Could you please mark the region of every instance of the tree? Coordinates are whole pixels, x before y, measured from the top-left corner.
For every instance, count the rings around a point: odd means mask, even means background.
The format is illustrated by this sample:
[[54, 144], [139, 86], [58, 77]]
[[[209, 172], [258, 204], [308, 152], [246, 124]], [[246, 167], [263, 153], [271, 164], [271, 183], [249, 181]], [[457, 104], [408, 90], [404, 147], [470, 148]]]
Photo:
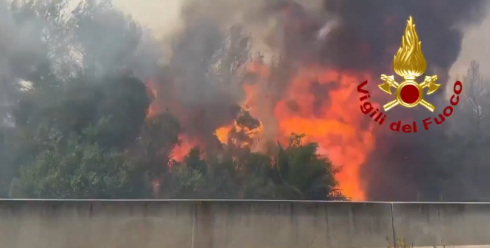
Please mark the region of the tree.
[[78, 6], [72, 12], [73, 16], [68, 20], [67, 25], [72, 35], [72, 45], [76, 48], [79, 53], [81, 60], [79, 61], [82, 69], [86, 73], [98, 75], [104, 75], [117, 73], [125, 69], [131, 69], [139, 77], [143, 77], [155, 72], [161, 52], [159, 46], [143, 28], [130, 17], [113, 7], [111, 1], [107, 0], [86, 0], [80, 2]]
[[277, 154], [273, 160], [265, 154], [251, 152], [243, 153], [238, 157], [234, 157], [229, 151], [225, 151], [221, 156], [202, 159], [202, 155], [198, 147], [191, 150], [182, 163], [176, 163], [172, 165], [172, 179], [170, 184], [172, 189], [172, 198], [206, 198], [229, 199], [237, 198], [256, 199], [298, 199], [321, 200], [343, 200], [347, 199], [339, 192], [337, 180], [333, 177], [338, 171], [326, 157], [317, 154], [317, 144], [313, 143], [302, 144], [303, 135], [293, 135], [289, 145], [285, 150], [279, 145]]
[[[35, 197], [78, 198], [103, 197], [113, 198], [142, 197], [147, 196], [146, 189], [148, 182], [144, 172], [145, 167], [133, 159], [127, 148], [134, 144], [144, 122], [149, 103], [144, 84], [130, 75], [123, 75], [116, 77], [103, 77], [99, 79], [81, 76], [73, 79], [60, 94], [53, 95], [49, 92], [34, 88], [28, 91], [14, 112], [16, 138], [11, 149], [15, 163], [20, 170], [20, 180], [29, 195]], [[58, 186], [60, 190], [53, 190]]]
[[[334, 175], [337, 171], [326, 157], [318, 156], [316, 144], [301, 144], [301, 136], [294, 136], [288, 148], [280, 147], [272, 160], [271, 155], [252, 152], [251, 144], [256, 140], [250, 133], [263, 127], [260, 121], [253, 118], [248, 111], [226, 116], [222, 114], [236, 104], [236, 97], [243, 82], [239, 70], [248, 59], [250, 48], [249, 39], [238, 26], [232, 26], [224, 36], [218, 23], [203, 19], [188, 26], [178, 39], [168, 66], [172, 80], [164, 81], [158, 95], [163, 103], [177, 103], [182, 110], [184, 117], [178, 115], [183, 124], [168, 112], [148, 116], [149, 100], [144, 83], [138, 78], [153, 77], [159, 56], [159, 50], [138, 24], [111, 6], [108, 0], [85, 0], [69, 15], [64, 14], [69, 6], [66, 0], [18, 1], [13, 2], [11, 10], [13, 31], [20, 27], [32, 39], [32, 49], [25, 53], [14, 54], [6, 64], [17, 65], [5, 83], [16, 93], [9, 101], [5, 116], [11, 116], [12, 126], [3, 131], [0, 143], [9, 144], [8, 150], [0, 144], [0, 155], [9, 154], [10, 159], [3, 159], [17, 169], [21, 190], [29, 197], [82, 198], [133, 198], [153, 196], [159, 198], [337, 199], [342, 198], [338, 191]], [[172, 152], [178, 144], [183, 129], [190, 136], [202, 138], [207, 143], [205, 152], [199, 147], [193, 148], [181, 162], [175, 161]], [[223, 148], [212, 134], [216, 127], [233, 119], [237, 122], [227, 146]], [[194, 118], [196, 108], [200, 113], [210, 113], [211, 125], [203, 125]], [[19, 86], [19, 81], [25, 81], [26, 87]], [[0, 46], [0, 51], [9, 51]]]
[[242, 193], [240, 196], [247, 199], [273, 199], [277, 198], [275, 190], [275, 186], [271, 177], [271, 172], [273, 172], [273, 168], [271, 168], [271, 159], [268, 155], [259, 153], [251, 153], [244, 156], [240, 159], [239, 169], [240, 168], [238, 172], [242, 175]]
[[[98, 124], [101, 130], [97, 140], [101, 145], [125, 147], [130, 143], [134, 143], [135, 138], [139, 135], [140, 128], [145, 120], [150, 101], [146, 93], [145, 85], [139, 80], [129, 75], [115, 77], [106, 77], [99, 79], [91, 77], [81, 77], [70, 80], [64, 91], [55, 94], [34, 88], [26, 92], [12, 111], [15, 126], [19, 130], [32, 130], [42, 124], [50, 126], [64, 133], [74, 132], [80, 134], [82, 130], [92, 124]], [[102, 118], [107, 118], [104, 122], [98, 123]]]
[[318, 144], [314, 143], [310, 143], [302, 144], [303, 135], [292, 134], [290, 138], [289, 146], [285, 149], [278, 143], [279, 149], [274, 159], [272, 171], [272, 179], [276, 186], [276, 193], [279, 199], [299, 199], [322, 200], [336, 200], [345, 199], [338, 189], [338, 184], [334, 176], [340, 169], [334, 168], [331, 162], [328, 158], [317, 154]]
[[208, 197], [218, 199], [225, 199], [242, 198], [243, 175], [242, 175], [237, 161], [233, 159], [231, 153], [230, 155], [229, 150], [224, 152], [221, 156], [216, 157], [208, 158], [208, 171], [206, 175], [208, 182]]
[[[20, 168], [20, 179], [24, 195], [35, 198], [58, 198], [62, 199], [73, 198], [87, 199], [108, 198], [146, 198], [149, 194], [149, 187], [146, 183], [144, 171], [130, 159], [126, 151], [118, 151], [114, 149], [105, 148], [85, 137], [79, 137], [75, 135], [65, 136], [55, 129], [43, 127], [41, 132], [49, 132], [43, 137], [39, 137], [46, 148], [38, 154], [32, 163], [24, 165]], [[90, 127], [83, 130], [85, 136], [97, 135], [97, 127]]]
[[463, 80], [463, 90], [461, 106], [463, 109], [462, 114], [466, 115], [467, 119], [470, 121], [468, 129], [464, 129], [473, 132], [469, 135], [476, 137], [480, 136], [480, 129], [481, 129], [485, 118], [488, 114], [487, 106], [490, 105], [489, 96], [490, 92], [488, 89], [490, 85], [490, 81], [486, 79], [481, 75], [478, 62], [472, 61]]
[[110, 0], [81, 0], [75, 9], [71, 9], [69, 0], [15, 0], [11, 5], [10, 11], [15, 27], [20, 30], [19, 34], [29, 37], [31, 49], [22, 49], [31, 53], [24, 56], [18, 56], [22, 71], [30, 71], [26, 68], [38, 61], [49, 63], [44, 63], [56, 77], [67, 79], [79, 72], [91, 75], [104, 75], [118, 73], [124, 69], [132, 69], [139, 76], [144, 76], [150, 72], [155, 71], [160, 54], [160, 48], [147, 32], [129, 16], [114, 8]]
[[7, 198], [9, 194], [9, 190], [12, 178], [16, 176], [17, 168], [13, 165], [15, 161], [11, 161], [15, 158], [11, 154], [12, 149], [14, 137], [13, 136], [15, 135], [13, 127], [0, 127], [0, 158], [2, 158], [0, 165], [0, 197]]
[[181, 163], [175, 161], [172, 165], [172, 173], [170, 176], [170, 184], [165, 184], [167, 192], [170, 196], [170, 198], [189, 199], [208, 199], [210, 194], [209, 179], [207, 172], [207, 162], [201, 158], [201, 152], [199, 146], [192, 148]]
[[188, 168], [186, 165], [187, 164], [177, 163], [173, 169], [172, 176], [172, 183], [170, 187], [167, 186], [167, 191], [171, 190], [171, 194], [169, 198], [184, 199], [207, 199], [206, 194], [207, 189], [208, 181], [206, 177], [202, 172]]
[[98, 118], [105, 117], [110, 117], [110, 123], [106, 126], [104, 131], [105, 137], [105, 145], [111, 146], [124, 147], [134, 143], [135, 139], [139, 136], [142, 127], [145, 122], [150, 102], [145, 85], [142, 81], [130, 74], [104, 77], [100, 81], [96, 81], [102, 88], [103, 95], [104, 99], [98, 108], [94, 112]]
[[465, 200], [475, 200], [484, 199], [488, 200], [490, 197], [487, 192], [489, 186], [487, 178], [490, 173], [490, 167], [488, 166], [486, 154], [490, 151], [490, 137], [487, 131], [489, 123], [486, 118], [490, 113], [490, 90], [489, 92], [490, 81], [481, 74], [479, 63], [475, 61], [472, 61], [462, 81], [463, 85], [463, 92], [460, 97], [460, 101], [458, 105], [458, 110], [451, 119], [456, 131], [452, 136], [455, 141], [446, 143], [451, 144], [446, 148], [449, 162], [444, 164], [445, 168], [449, 166], [454, 173], [454, 177], [447, 181], [448, 195], [465, 196]]
[[[181, 132], [180, 122], [167, 112], [146, 119], [145, 123], [142, 127], [134, 151], [135, 156], [138, 162], [145, 170], [150, 180], [154, 185], [154, 197], [161, 198], [160, 193], [164, 188], [169, 186], [168, 183], [169, 178], [168, 171], [169, 167], [176, 163], [173, 159], [173, 149], [180, 144], [179, 136]], [[169, 192], [164, 192], [162, 193], [166, 194]]]
[[[68, 0], [14, 0], [10, 6], [0, 3], [0, 11], [2, 15], [0, 30], [4, 38], [0, 38], [0, 53], [2, 53], [0, 75], [1, 102], [0, 107], [1, 128], [11, 145], [0, 152], [4, 167], [12, 167], [8, 171], [16, 170], [20, 166], [32, 165], [46, 147], [40, 145], [34, 138], [40, 130], [36, 127], [44, 126], [62, 133], [63, 137], [72, 136], [88, 138], [81, 132], [90, 126], [97, 126], [98, 136], [92, 136], [88, 144], [97, 144], [104, 153], [113, 150], [121, 152], [133, 145], [144, 122], [149, 102], [144, 84], [135, 76], [144, 77], [155, 71], [160, 54], [159, 48], [137, 23], [111, 6], [110, 1], [100, 0], [81, 1], [80, 5], [70, 14], [71, 8]], [[135, 73], [121, 73], [131, 70]], [[4, 127], [6, 123], [14, 127]], [[38, 135], [48, 135], [48, 131]], [[12, 173], [1, 173], [6, 176]]]

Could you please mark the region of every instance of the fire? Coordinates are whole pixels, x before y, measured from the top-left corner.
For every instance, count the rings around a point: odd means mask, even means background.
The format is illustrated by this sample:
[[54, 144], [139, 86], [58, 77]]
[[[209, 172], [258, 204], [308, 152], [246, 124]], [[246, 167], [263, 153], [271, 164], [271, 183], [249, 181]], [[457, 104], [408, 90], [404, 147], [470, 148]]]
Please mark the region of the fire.
[[[180, 144], [176, 146], [173, 150], [173, 159], [180, 162], [189, 152], [194, 147], [199, 145], [198, 141], [191, 139], [185, 135], [180, 135]], [[160, 104], [157, 100], [159, 95], [158, 96], [158, 91], [156, 87], [155, 81], [151, 79], [145, 81], [148, 91], [149, 96], [152, 100], [148, 110], [147, 118], [151, 118], [161, 112]]]
[[182, 162], [184, 158], [189, 152], [191, 149], [197, 146], [201, 146], [197, 140], [191, 139], [187, 136], [185, 135], [181, 135], [180, 138], [181, 143], [173, 149], [173, 159], [177, 161]]
[[[260, 120], [261, 117], [257, 110], [265, 103], [260, 97], [261, 88], [267, 83], [266, 79], [269, 78], [269, 67], [261, 61], [256, 61], [253, 63], [249, 63], [244, 67], [245, 74], [250, 78], [246, 78], [242, 87], [244, 91], [244, 98], [241, 104], [242, 110], [249, 112], [252, 117]], [[244, 126], [240, 126], [235, 120], [233, 123], [222, 126], [215, 130], [215, 135], [222, 144], [227, 144], [230, 142], [239, 147], [244, 147], [252, 145], [250, 142], [240, 141], [230, 136], [231, 133], [243, 133], [251, 140], [257, 142], [263, 133], [264, 129], [263, 123], [261, 122], [259, 127], [254, 129], [250, 129]]]
[[263, 78], [265, 78], [269, 76], [269, 68], [266, 64], [259, 60], [260, 61], [255, 61], [252, 63], [247, 64], [245, 70], [245, 71], [250, 74], [247, 75], [254, 75]]
[[220, 142], [223, 144], [229, 143], [228, 142], [229, 138], [229, 134], [234, 127], [236, 125], [227, 125], [229, 126], [224, 126], [217, 129], [216, 128], [215, 134]]
[[[263, 124], [267, 127], [273, 125], [276, 130], [276, 139], [285, 145], [291, 133], [302, 133], [306, 135], [306, 141], [319, 143], [319, 152], [323, 155], [328, 155], [333, 164], [343, 168], [337, 176], [343, 194], [354, 200], [365, 200], [364, 190], [359, 177], [360, 169], [374, 145], [373, 128], [372, 122], [369, 127], [362, 127], [363, 117], [359, 112], [358, 97], [356, 87], [360, 81], [367, 79], [366, 75], [355, 76], [319, 67], [308, 67], [298, 70], [289, 80], [288, 87], [280, 99], [272, 105], [275, 122], [267, 121]], [[253, 62], [247, 66], [247, 72], [252, 73], [257, 77], [254, 84], [244, 84], [243, 89], [245, 93], [245, 106], [249, 106], [250, 112], [256, 118], [263, 120], [259, 110], [266, 108], [272, 100], [264, 96], [264, 84], [269, 83], [270, 69], [262, 62]], [[235, 127], [229, 125], [218, 128], [215, 133], [222, 143], [227, 143], [230, 130], [237, 127], [235, 122]]]
[[[253, 145], [253, 142], [257, 142], [261, 137], [262, 132], [263, 134], [263, 123], [261, 122], [259, 128], [251, 129], [247, 127], [239, 125], [235, 120], [232, 125], [223, 126], [215, 130], [215, 134], [219, 141], [223, 144], [227, 144], [231, 143], [238, 147], [244, 148]], [[232, 136], [233, 132], [234, 134], [240, 133], [247, 136], [249, 140], [245, 141], [246, 140], [240, 140]]]
[[[150, 79], [145, 81], [147, 89], [148, 89], [148, 94], [151, 98], [156, 99], [157, 99], [158, 95], [157, 88], [156, 90], [155, 82], [152, 80]], [[150, 118], [156, 115], [159, 111], [158, 106], [155, 101], [152, 101], [148, 110], [148, 112], [147, 117]]]
[[[336, 176], [343, 194], [354, 200], [365, 200], [364, 192], [359, 178], [360, 168], [369, 153], [373, 148], [374, 142], [372, 132], [373, 126], [362, 129], [360, 124], [363, 116], [359, 114], [356, 91], [356, 87], [360, 81], [357, 77], [344, 74], [336, 71], [307, 68], [299, 71], [292, 80], [287, 91], [286, 97], [279, 101], [274, 110], [274, 114], [279, 126], [279, 140], [284, 141], [287, 136], [292, 133], [304, 133], [309, 141], [318, 143], [321, 154], [328, 155], [333, 164], [342, 166], [342, 171]], [[317, 87], [323, 91], [319, 93], [324, 94], [323, 98], [329, 102], [318, 102], [315, 96], [318, 92], [311, 91], [311, 86], [315, 82], [324, 87]], [[291, 102], [295, 103], [292, 108]]]
[[[268, 96], [267, 87], [270, 82], [271, 70], [264, 62], [250, 62], [246, 67], [247, 73], [253, 74], [254, 78], [243, 85], [244, 96], [243, 107], [250, 112], [252, 116], [262, 121], [261, 130], [245, 130], [251, 136], [263, 131], [264, 126], [269, 129], [272, 125], [276, 131], [275, 137], [268, 138], [275, 139], [286, 145], [291, 133], [302, 133], [306, 135], [306, 141], [319, 143], [319, 153], [328, 156], [334, 165], [341, 166], [341, 171], [336, 177], [343, 194], [354, 200], [365, 200], [365, 195], [360, 178], [360, 170], [367, 157], [374, 147], [373, 124], [368, 122], [367, 127], [362, 127], [363, 117], [360, 113], [356, 88], [361, 81], [367, 79], [368, 75], [352, 75], [346, 73], [314, 66], [300, 69], [291, 76], [286, 91], [281, 96], [279, 101], [270, 104], [272, 100]], [[219, 127], [214, 133], [222, 143], [234, 142], [230, 137], [230, 132], [243, 130], [235, 123]], [[272, 108], [273, 121], [262, 113], [268, 108]]]
[[[268, 90], [274, 88], [271, 78], [274, 70], [262, 62], [250, 62], [245, 69], [254, 76], [246, 78], [247, 82], [242, 85], [244, 96], [241, 103], [243, 111], [247, 111], [252, 117], [258, 119], [261, 125], [257, 128], [251, 130], [235, 121], [223, 125], [215, 130], [215, 135], [222, 144], [232, 144], [238, 147], [253, 147], [253, 142], [264, 134], [264, 129], [268, 130], [268, 140], [286, 143], [291, 133], [302, 133], [306, 135], [306, 141], [319, 143], [319, 153], [328, 156], [334, 165], [341, 166], [341, 171], [336, 177], [343, 194], [353, 200], [365, 200], [365, 195], [359, 174], [361, 167], [374, 147], [373, 124], [369, 122], [367, 127], [363, 126], [363, 117], [360, 113], [356, 88], [359, 83], [369, 77], [365, 75], [356, 75], [319, 67], [308, 67], [297, 69], [285, 82], [281, 81], [281, 85], [287, 85], [285, 89], [279, 93]], [[206, 145], [183, 134], [181, 138], [181, 144], [175, 147], [173, 152], [175, 160], [181, 161], [193, 147]], [[159, 110], [152, 104], [149, 111], [149, 117]], [[159, 93], [154, 90], [154, 85], [150, 82], [148, 86], [155, 97]], [[249, 140], [239, 140], [235, 137], [243, 137], [244, 134]], [[270, 130], [274, 130], [272, 137]]]

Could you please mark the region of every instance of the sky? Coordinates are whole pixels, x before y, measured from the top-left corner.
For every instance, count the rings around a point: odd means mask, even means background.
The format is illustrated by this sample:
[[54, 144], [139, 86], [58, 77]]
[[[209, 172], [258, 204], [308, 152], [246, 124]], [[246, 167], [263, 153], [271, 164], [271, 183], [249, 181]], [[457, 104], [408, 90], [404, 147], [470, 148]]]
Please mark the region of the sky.
[[179, 22], [179, 16], [182, 0], [113, 0], [115, 7], [130, 15], [141, 24], [145, 26], [151, 30], [155, 37], [159, 38], [169, 32], [173, 31], [175, 27]]
[[458, 59], [453, 67], [451, 71], [452, 76], [457, 75], [462, 75], [465, 73], [468, 66], [472, 60], [477, 60], [480, 64], [480, 68], [486, 68], [487, 70], [480, 71], [486, 76], [490, 77], [490, 56], [490, 19], [488, 16], [485, 21], [481, 25], [474, 27], [470, 28], [466, 30], [463, 42], [463, 48]]

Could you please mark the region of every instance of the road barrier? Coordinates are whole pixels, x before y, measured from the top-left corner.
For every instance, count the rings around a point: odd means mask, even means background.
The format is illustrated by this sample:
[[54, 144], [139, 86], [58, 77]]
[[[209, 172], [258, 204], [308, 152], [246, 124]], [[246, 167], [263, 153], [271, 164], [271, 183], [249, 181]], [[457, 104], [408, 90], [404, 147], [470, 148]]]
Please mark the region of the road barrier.
[[490, 204], [480, 203], [399, 203], [343, 202], [277, 201], [259, 201], [155, 200], [139, 201], [118, 200], [0, 200], [0, 237], [1, 247], [12, 248], [163, 248], [314, 248], [336, 247], [340, 248], [371, 247], [394, 247], [394, 240], [403, 239], [409, 244], [413, 243], [416, 247], [427, 246], [462, 246], [483, 247], [490, 243]]

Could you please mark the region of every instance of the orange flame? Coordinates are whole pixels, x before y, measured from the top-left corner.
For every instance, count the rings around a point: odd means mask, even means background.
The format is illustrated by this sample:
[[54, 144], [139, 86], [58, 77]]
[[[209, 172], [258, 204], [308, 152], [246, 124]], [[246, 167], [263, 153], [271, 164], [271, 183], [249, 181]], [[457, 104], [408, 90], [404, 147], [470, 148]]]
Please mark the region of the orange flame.
[[200, 146], [199, 142], [195, 140], [191, 139], [185, 135], [181, 135], [180, 138], [181, 143], [173, 149], [173, 159], [179, 162], [182, 162], [184, 158], [189, 152], [191, 149], [197, 146]]
[[[292, 81], [288, 89], [286, 98], [281, 100], [277, 105], [274, 112], [279, 124], [279, 139], [284, 141], [285, 137], [291, 133], [304, 133], [309, 141], [319, 143], [319, 152], [329, 156], [334, 165], [339, 165], [343, 168], [336, 178], [339, 182], [342, 193], [354, 200], [365, 200], [365, 195], [359, 178], [360, 168], [365, 161], [374, 144], [374, 139], [372, 133], [373, 127], [372, 122], [367, 129], [361, 130], [360, 124], [364, 117], [359, 110], [359, 102], [356, 87], [360, 81], [355, 77], [334, 71], [316, 69], [301, 70]], [[323, 85], [333, 81], [339, 84], [332, 89], [325, 90], [323, 99], [328, 99], [329, 103], [323, 103], [319, 109], [316, 105], [314, 94], [309, 87], [313, 81]], [[292, 100], [298, 105], [292, 110], [287, 104]]]
[[[198, 141], [190, 138], [183, 133], [180, 137], [180, 144], [174, 147], [173, 151], [173, 159], [177, 161], [181, 162], [191, 149], [195, 147], [200, 145]], [[152, 98], [152, 102], [150, 104], [147, 115], [147, 118], [151, 118], [158, 114], [162, 112], [161, 103], [158, 98], [159, 96], [156, 84], [154, 80], [150, 79], [145, 81], [148, 91], [150, 98]], [[168, 104], [172, 107], [173, 112], [178, 112], [179, 108], [178, 104]]]
[[234, 125], [226, 125], [228, 126], [223, 126], [217, 129], [216, 129], [215, 133], [219, 141], [223, 144], [227, 144], [229, 139], [229, 134], [234, 127]]
[[[341, 172], [336, 175], [342, 193], [353, 200], [365, 200], [365, 194], [359, 173], [364, 162], [374, 147], [374, 138], [372, 134], [375, 123], [369, 123], [367, 127], [362, 127], [360, 123], [365, 123], [364, 116], [359, 109], [359, 96], [356, 90], [357, 85], [362, 81], [369, 78], [365, 75], [353, 75], [319, 67], [311, 67], [298, 69], [288, 80], [287, 88], [280, 94], [279, 100], [274, 100], [269, 95], [279, 95], [277, 92], [269, 92], [271, 81], [272, 68], [261, 62], [254, 62], [247, 65], [246, 72], [254, 74], [255, 78], [248, 78], [249, 82], [243, 84], [244, 97], [242, 103], [244, 109], [248, 111], [253, 117], [259, 119], [263, 125], [257, 130], [247, 130], [235, 122], [224, 125], [215, 130], [215, 135], [222, 144], [235, 143], [231, 135], [233, 131], [245, 133], [249, 137], [256, 137], [258, 133], [263, 133], [265, 128], [269, 134], [274, 129], [274, 134], [266, 138], [270, 140], [278, 140], [282, 143], [287, 143], [290, 133], [305, 133], [307, 142], [315, 142], [319, 144], [319, 153], [328, 156], [334, 165], [341, 166]], [[182, 143], [174, 149], [174, 160], [181, 161], [188, 154], [189, 150], [197, 145], [204, 145], [182, 134], [181, 138]], [[158, 108], [151, 104], [148, 117], [157, 112]], [[155, 86], [151, 83], [147, 83], [150, 89]], [[150, 90], [156, 96], [158, 92]], [[318, 88], [312, 89], [313, 85]]]
[[157, 105], [155, 100], [154, 99], [157, 99], [158, 98], [158, 94], [155, 83], [153, 80], [150, 79], [145, 81], [147, 89], [148, 89], [148, 95], [154, 100], [150, 103], [150, 104], [147, 115], [147, 118], [150, 118], [156, 115], [159, 111], [158, 105]]
[[[251, 115], [263, 121], [266, 127], [273, 125], [276, 129], [276, 137], [272, 137], [286, 144], [291, 133], [302, 133], [306, 135], [306, 141], [319, 143], [319, 152], [323, 155], [328, 155], [333, 164], [342, 168], [336, 176], [342, 193], [353, 200], [364, 200], [365, 196], [359, 173], [362, 165], [373, 148], [374, 140], [372, 133], [374, 127], [372, 122], [368, 127], [360, 127], [364, 117], [359, 110], [359, 102], [356, 87], [367, 76], [359, 77], [322, 68], [304, 68], [298, 71], [291, 79], [285, 93], [278, 102], [272, 105], [275, 122], [266, 121], [267, 116], [261, 115], [259, 110], [266, 108], [271, 102], [265, 90], [260, 90], [268, 81], [270, 74], [270, 69], [262, 62], [247, 64], [247, 72], [252, 73], [257, 77], [254, 84], [244, 84], [245, 99], [243, 103], [250, 108]], [[216, 134], [222, 143], [227, 143], [230, 130], [234, 128], [232, 124], [217, 128]], [[315, 81], [321, 86], [325, 86], [335, 81], [335, 85], [327, 89], [321, 87], [317, 90], [311, 90], [312, 85]], [[325, 95], [318, 97], [314, 96], [320, 93]], [[317, 98], [321, 98], [319, 103]]]

